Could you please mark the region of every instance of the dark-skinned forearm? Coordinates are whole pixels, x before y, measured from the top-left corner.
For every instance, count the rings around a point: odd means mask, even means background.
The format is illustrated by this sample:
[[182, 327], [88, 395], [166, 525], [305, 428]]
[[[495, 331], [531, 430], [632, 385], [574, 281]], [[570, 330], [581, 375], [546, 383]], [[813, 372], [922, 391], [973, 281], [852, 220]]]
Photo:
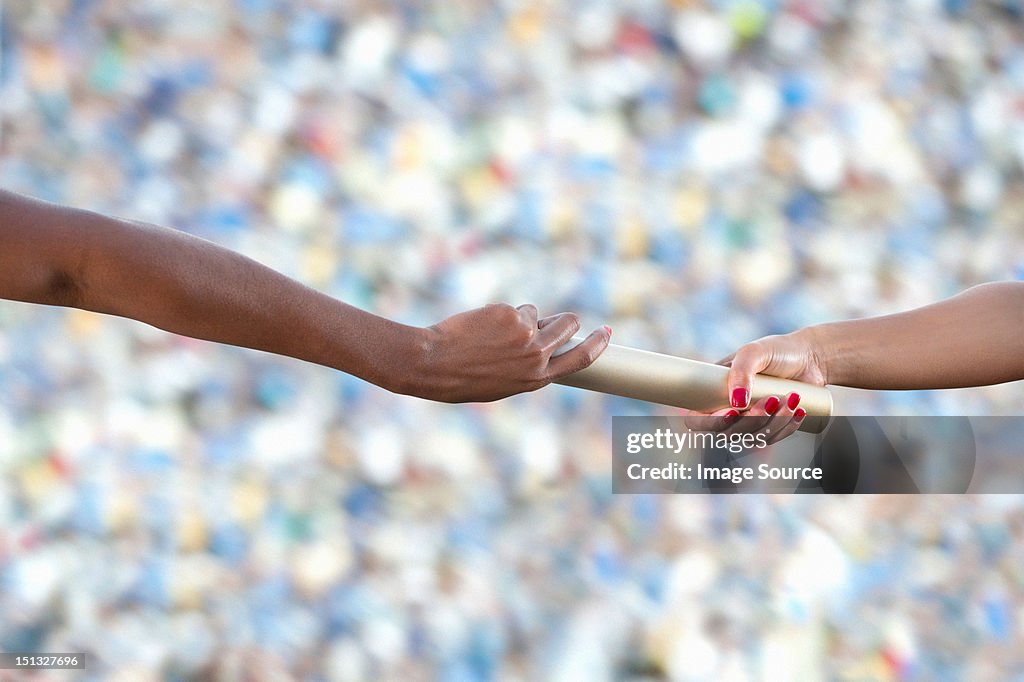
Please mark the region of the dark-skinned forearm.
[[423, 330], [402, 325], [346, 304], [303, 285], [244, 256], [188, 234], [156, 226], [112, 218], [85, 211], [45, 205], [32, 218], [34, 230], [64, 231], [76, 244], [77, 259], [46, 278], [51, 285], [34, 298], [35, 302], [65, 305], [135, 319], [177, 334], [285, 355], [342, 370], [394, 391], [405, 392], [404, 379], [415, 369], [405, 366], [414, 356]]
[[1024, 282], [999, 282], [977, 286], [954, 297], [911, 311], [880, 317], [824, 324], [795, 332], [807, 338], [830, 384], [873, 389], [946, 388], [986, 385], [1024, 379]]

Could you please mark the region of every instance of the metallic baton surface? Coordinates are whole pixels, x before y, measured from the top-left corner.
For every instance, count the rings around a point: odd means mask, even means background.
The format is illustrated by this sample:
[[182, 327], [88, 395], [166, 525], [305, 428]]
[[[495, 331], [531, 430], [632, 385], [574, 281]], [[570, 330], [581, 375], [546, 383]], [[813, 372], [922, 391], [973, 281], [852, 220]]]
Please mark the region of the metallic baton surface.
[[[558, 380], [559, 384], [667, 405], [701, 411], [711, 411], [727, 407], [727, 368], [719, 365], [611, 344], [590, 367]], [[758, 374], [753, 382], [751, 402], [770, 395], [785, 396], [792, 391], [801, 395], [800, 406], [808, 413], [799, 428], [804, 432], [818, 433], [824, 430], [833, 409], [832, 395], [827, 388]], [[564, 352], [581, 342], [583, 337], [575, 337], [558, 352]]]

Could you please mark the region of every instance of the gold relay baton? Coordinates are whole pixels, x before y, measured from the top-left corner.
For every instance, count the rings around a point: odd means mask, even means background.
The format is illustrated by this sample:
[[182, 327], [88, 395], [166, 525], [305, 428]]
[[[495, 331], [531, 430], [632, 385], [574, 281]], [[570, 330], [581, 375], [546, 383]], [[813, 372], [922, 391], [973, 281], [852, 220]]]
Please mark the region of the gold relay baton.
[[[591, 366], [560, 379], [556, 383], [568, 386], [703, 412], [709, 412], [726, 407], [728, 367], [614, 344], [610, 345]], [[783, 398], [793, 391], [800, 395], [800, 406], [808, 413], [798, 428], [802, 431], [818, 434], [825, 429], [832, 414], [833, 402], [831, 392], [825, 387], [760, 374], [755, 376], [752, 388], [751, 402], [774, 394]], [[575, 336], [557, 352], [562, 353], [579, 344], [584, 337]]]

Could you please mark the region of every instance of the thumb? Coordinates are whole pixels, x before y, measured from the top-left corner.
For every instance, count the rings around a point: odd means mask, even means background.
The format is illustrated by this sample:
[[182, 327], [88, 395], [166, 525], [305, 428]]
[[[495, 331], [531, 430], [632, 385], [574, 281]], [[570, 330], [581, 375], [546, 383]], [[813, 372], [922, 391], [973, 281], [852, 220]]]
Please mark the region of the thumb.
[[770, 362], [771, 356], [767, 350], [755, 342], [741, 347], [732, 357], [727, 380], [727, 387], [730, 406], [737, 409], [745, 409], [749, 407], [753, 380], [754, 376], [765, 369]]

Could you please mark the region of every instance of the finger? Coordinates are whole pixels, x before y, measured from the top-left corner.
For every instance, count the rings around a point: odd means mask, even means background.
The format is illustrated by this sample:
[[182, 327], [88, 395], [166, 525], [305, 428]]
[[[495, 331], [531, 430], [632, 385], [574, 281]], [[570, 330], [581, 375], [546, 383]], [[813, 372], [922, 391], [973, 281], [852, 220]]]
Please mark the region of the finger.
[[806, 412], [799, 407], [800, 395], [794, 392], [787, 395], [781, 402], [780, 408], [774, 416], [767, 430], [768, 442], [772, 443], [780, 441], [797, 430], [804, 417]]
[[588, 367], [601, 355], [607, 347], [610, 340], [611, 332], [609, 327], [605, 326], [594, 330], [578, 345], [565, 353], [552, 358], [548, 364], [547, 380], [553, 381]]
[[538, 309], [532, 304], [524, 304], [517, 307], [517, 308], [523, 321], [527, 323], [531, 329], [536, 329], [538, 322]]
[[681, 409], [680, 413], [687, 427], [695, 431], [706, 431], [717, 432], [724, 431], [730, 427], [741, 414], [733, 408], [724, 408], [713, 412], [708, 413], [685, 409]]
[[762, 417], [766, 420], [777, 412], [780, 401], [776, 396], [767, 396], [752, 403], [747, 410], [741, 414], [745, 417]]
[[762, 432], [768, 426], [771, 417], [760, 415], [750, 415], [746, 412], [740, 414], [740, 416], [731, 423], [728, 432], [733, 433], [749, 433], [754, 434]]
[[746, 411], [741, 412], [739, 417], [732, 422], [728, 431], [732, 433], [757, 433], [763, 431], [769, 424], [778, 408], [780, 402], [778, 398], [773, 396], [768, 396], [757, 401], [750, 405]]
[[788, 395], [780, 397], [777, 403], [777, 408], [774, 412], [769, 428], [771, 429], [770, 434], [773, 435], [791, 421], [792, 421], [794, 410], [798, 407], [800, 398], [799, 394], [791, 392]]
[[786, 403], [782, 398], [772, 395], [757, 402], [767, 417], [762, 428], [758, 431], [765, 436], [767, 442], [774, 442], [773, 438], [780, 431], [792, 420], [792, 411], [788, 409]]
[[557, 315], [538, 332], [536, 340], [546, 354], [550, 354], [565, 345], [580, 328], [580, 321], [577, 315], [573, 313], [562, 313]]
[[770, 355], [757, 344], [749, 344], [739, 349], [732, 360], [727, 380], [728, 398], [732, 407], [741, 410], [746, 409], [749, 405], [753, 380], [754, 376], [765, 368], [770, 361]]
[[718, 361], [716, 364], [726, 366], [730, 366], [736, 354], [735, 352], [731, 353]]
[[773, 444], [785, 439], [797, 431], [802, 420], [791, 419], [779, 429], [770, 434], [767, 435], [767, 444]]
[[558, 314], [550, 315], [540, 319], [537, 324], [539, 329], [542, 329], [557, 319], [564, 313], [560, 313]]

